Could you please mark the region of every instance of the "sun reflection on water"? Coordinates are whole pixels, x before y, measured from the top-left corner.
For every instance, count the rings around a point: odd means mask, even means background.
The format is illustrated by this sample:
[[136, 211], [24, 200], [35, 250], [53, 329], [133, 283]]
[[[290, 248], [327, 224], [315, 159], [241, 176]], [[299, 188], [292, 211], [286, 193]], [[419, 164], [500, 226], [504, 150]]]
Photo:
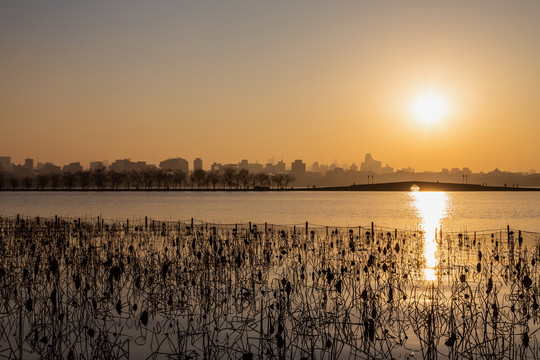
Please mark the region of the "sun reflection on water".
[[426, 262], [426, 267], [424, 270], [425, 279], [429, 281], [433, 281], [437, 280], [437, 272], [438, 260], [437, 256], [438, 246], [437, 241], [438, 235], [437, 233], [440, 229], [442, 221], [446, 215], [448, 207], [448, 195], [444, 192], [419, 192], [415, 191], [410, 193], [413, 202], [412, 205], [419, 218], [420, 226], [424, 233], [424, 255]]

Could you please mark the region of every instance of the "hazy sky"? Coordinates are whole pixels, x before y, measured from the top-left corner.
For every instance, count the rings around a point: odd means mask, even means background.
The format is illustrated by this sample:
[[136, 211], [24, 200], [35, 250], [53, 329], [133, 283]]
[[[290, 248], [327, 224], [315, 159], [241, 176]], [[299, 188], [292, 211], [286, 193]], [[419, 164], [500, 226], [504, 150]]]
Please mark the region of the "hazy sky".
[[[168, 157], [203, 158], [206, 168], [210, 162], [236, 162], [243, 158], [264, 163], [273, 156], [289, 162], [296, 159], [326, 163], [360, 163], [367, 152], [397, 168], [412, 166], [418, 171], [467, 166], [476, 171], [498, 168], [513, 171], [540, 170], [540, 1], [418, 1], [313, 1], [274, 0], [270, 1], [145, 1], [46, 1], [5, 0], [0, 3], [0, 155], [11, 155], [14, 162], [22, 162], [26, 156], [57, 163], [124, 158], [155, 163]], [[417, 95], [432, 91], [437, 93], [448, 102], [448, 116], [429, 126], [414, 118], [409, 108]]]

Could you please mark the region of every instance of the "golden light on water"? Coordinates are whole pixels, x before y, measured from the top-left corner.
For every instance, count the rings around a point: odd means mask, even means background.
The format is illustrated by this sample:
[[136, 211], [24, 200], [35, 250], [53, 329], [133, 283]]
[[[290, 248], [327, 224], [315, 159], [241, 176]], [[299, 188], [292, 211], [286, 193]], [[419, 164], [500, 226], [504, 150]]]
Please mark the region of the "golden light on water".
[[413, 201], [412, 205], [419, 218], [421, 228], [424, 232], [424, 255], [426, 262], [426, 266], [424, 270], [425, 279], [429, 281], [437, 280], [437, 271], [438, 262], [437, 253], [438, 249], [437, 240], [437, 233], [440, 229], [442, 220], [446, 216], [448, 205], [448, 197], [446, 192], [421, 192], [415, 191], [410, 193]]

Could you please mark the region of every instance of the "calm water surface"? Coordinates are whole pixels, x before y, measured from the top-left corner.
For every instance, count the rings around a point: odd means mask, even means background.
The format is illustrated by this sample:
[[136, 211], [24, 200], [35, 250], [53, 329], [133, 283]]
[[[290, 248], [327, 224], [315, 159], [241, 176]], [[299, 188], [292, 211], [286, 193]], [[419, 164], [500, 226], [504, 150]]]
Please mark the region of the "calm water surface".
[[311, 224], [335, 226], [367, 226], [373, 221], [376, 225], [391, 228], [408, 229], [420, 226], [428, 231], [441, 226], [447, 231], [502, 229], [509, 225], [513, 228], [540, 232], [540, 193], [506, 192], [488, 192], [482, 193], [462, 192], [286, 192], [73, 192], [0, 192], [0, 215], [7, 216], [21, 214], [29, 216], [46, 216], [82, 217], [101, 216], [106, 219], [139, 219], [145, 216], [161, 220], [185, 220], [192, 219], [226, 224], [248, 222], [283, 224], [301, 224], [307, 221]]

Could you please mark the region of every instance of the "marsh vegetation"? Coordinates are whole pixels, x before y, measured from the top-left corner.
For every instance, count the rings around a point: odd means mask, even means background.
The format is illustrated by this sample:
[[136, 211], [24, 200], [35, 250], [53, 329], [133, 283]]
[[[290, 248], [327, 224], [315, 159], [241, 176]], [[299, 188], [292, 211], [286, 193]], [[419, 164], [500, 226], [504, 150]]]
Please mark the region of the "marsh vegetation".
[[115, 221], [96, 218], [82, 219], [3, 217], [0, 222], [0, 358], [135, 359], [171, 358], [180, 359], [255, 359], [491, 358], [502, 359], [537, 358], [540, 353], [538, 340], [540, 233], [515, 232], [509, 229], [461, 233], [437, 233], [435, 238], [437, 263], [431, 264], [426, 255], [428, 234], [419, 230], [399, 230], [373, 227], [335, 228], [305, 224], [286, 226], [267, 224], [212, 224], [193, 221], [163, 222], [149, 219], [137, 221]]

